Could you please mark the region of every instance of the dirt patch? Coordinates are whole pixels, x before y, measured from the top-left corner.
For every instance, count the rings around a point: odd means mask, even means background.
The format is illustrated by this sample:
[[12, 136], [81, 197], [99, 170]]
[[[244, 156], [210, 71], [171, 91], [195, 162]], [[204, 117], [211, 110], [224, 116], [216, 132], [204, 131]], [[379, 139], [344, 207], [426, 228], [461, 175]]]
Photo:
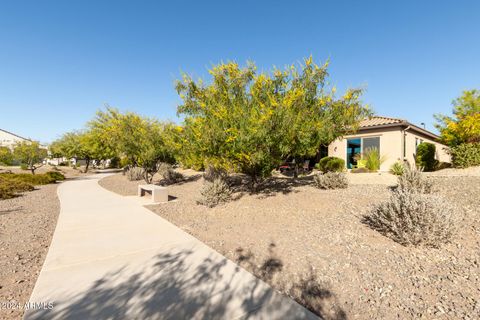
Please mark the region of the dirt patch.
[[[313, 187], [307, 181], [297, 184], [279, 182], [276, 187], [268, 188], [258, 194], [235, 193], [236, 200], [225, 205], [211, 209], [196, 204], [203, 179], [170, 186], [168, 191], [177, 201], [147, 207], [196, 237], [266, 281], [278, 290], [296, 299], [326, 319], [415, 319], [420, 318], [459, 319], [474, 319], [480, 317], [480, 210], [480, 177], [432, 177], [440, 193], [463, 208], [466, 214], [460, 233], [454, 242], [437, 249], [406, 248], [372, 230], [361, 222], [362, 216], [375, 204], [388, 198], [388, 185], [354, 184], [343, 190], [320, 190]], [[105, 177], [119, 184], [128, 184], [125, 177]]]
[[51, 185], [38, 186], [35, 191], [25, 193], [18, 197], [6, 200], [0, 200], [0, 302], [2, 306], [0, 313], [0, 319], [18, 319], [22, 317], [23, 310], [10, 308], [17, 303], [23, 304], [28, 301], [49, 248], [59, 213], [59, 203], [56, 192], [58, 184]]

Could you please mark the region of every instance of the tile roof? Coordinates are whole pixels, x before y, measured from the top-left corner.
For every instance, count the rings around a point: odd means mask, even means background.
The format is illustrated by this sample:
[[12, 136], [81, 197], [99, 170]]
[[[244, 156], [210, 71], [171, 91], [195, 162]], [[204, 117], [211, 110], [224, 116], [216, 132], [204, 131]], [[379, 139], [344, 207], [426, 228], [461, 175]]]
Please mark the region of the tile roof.
[[399, 124], [406, 123], [406, 121], [401, 119], [395, 118], [386, 117], [378, 116], [372, 116], [374, 117], [367, 118], [361, 121], [360, 124], [360, 128], [372, 127], [379, 126], [395, 124]]

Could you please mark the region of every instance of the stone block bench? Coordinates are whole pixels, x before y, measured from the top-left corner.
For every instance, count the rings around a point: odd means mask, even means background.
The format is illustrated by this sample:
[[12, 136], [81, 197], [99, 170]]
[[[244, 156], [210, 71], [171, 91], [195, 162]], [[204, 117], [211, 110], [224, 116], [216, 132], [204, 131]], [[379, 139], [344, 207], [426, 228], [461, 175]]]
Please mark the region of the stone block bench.
[[138, 188], [138, 196], [141, 197], [145, 195], [146, 191], [147, 191], [152, 194], [152, 201], [153, 203], [162, 202], [168, 202], [168, 191], [166, 187], [159, 186], [151, 184], [146, 184], [148, 185], [139, 185]]

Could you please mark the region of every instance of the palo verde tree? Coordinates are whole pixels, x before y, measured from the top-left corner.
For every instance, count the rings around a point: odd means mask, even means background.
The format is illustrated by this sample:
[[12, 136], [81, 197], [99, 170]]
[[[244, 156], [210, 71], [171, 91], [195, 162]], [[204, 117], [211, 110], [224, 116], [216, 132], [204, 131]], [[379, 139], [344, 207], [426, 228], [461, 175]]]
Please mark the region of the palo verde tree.
[[35, 141], [24, 141], [15, 143], [13, 154], [13, 158], [22, 164], [26, 165], [28, 170], [30, 170], [32, 174], [35, 174], [35, 170], [42, 166], [43, 166], [43, 161], [47, 156], [47, 150], [40, 146], [39, 142]]
[[435, 127], [439, 130], [442, 142], [451, 147], [454, 147], [464, 143], [476, 143], [480, 142], [480, 90], [472, 90], [464, 91], [461, 96], [452, 102], [453, 107], [452, 116], [448, 116], [439, 114], [434, 116], [438, 122]]
[[174, 157], [169, 145], [166, 141], [169, 133], [172, 129], [173, 125], [166, 123], [159, 122], [158, 120], [144, 117], [132, 112], [122, 113], [113, 108], [107, 107], [105, 111], [98, 111], [96, 117], [87, 125], [90, 129], [97, 133], [97, 137], [103, 145], [114, 151], [118, 157], [126, 157], [131, 165], [143, 168], [144, 179], [147, 183], [151, 183], [154, 175], [159, 169], [160, 162], [174, 163]]
[[212, 81], [208, 86], [202, 81], [195, 81], [189, 76], [184, 74], [182, 80], [177, 82], [176, 88], [183, 102], [178, 108], [178, 113], [185, 116], [183, 131], [183, 149], [179, 156], [182, 162], [199, 162], [243, 173], [250, 175], [253, 189], [260, 178], [267, 177], [286, 157], [302, 158], [314, 155], [322, 143], [326, 144], [348, 132], [354, 131], [359, 121], [369, 113], [368, 108], [360, 103], [359, 98], [362, 90], [348, 90], [344, 96], [336, 98], [334, 89], [330, 90], [326, 89], [327, 65], [317, 66], [309, 57], [300, 67], [292, 66], [283, 71], [275, 70], [270, 74], [258, 73], [254, 64], [250, 63], [244, 68], [233, 62], [218, 65], [211, 69]]
[[50, 146], [51, 153], [57, 157], [62, 156], [69, 159], [84, 160], [86, 165], [85, 170], [87, 173], [92, 160], [104, 160], [114, 156], [109, 150], [109, 149], [102, 145], [101, 142], [95, 132], [91, 130], [85, 130], [83, 131], [75, 131], [66, 133], [59, 139], [53, 142]]

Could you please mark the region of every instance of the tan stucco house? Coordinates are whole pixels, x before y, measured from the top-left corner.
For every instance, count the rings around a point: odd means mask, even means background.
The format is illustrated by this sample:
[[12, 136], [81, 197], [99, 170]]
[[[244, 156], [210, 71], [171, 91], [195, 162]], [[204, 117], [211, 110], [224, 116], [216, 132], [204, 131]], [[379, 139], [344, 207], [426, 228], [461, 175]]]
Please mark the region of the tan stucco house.
[[1, 129], [0, 130], [0, 146], [9, 147], [7, 148], [13, 149], [14, 146], [17, 142], [30, 141], [30, 139], [25, 138], [5, 130]]
[[356, 164], [355, 155], [362, 152], [368, 148], [377, 148], [382, 156], [385, 160], [381, 166], [380, 171], [388, 171], [392, 164], [398, 161], [407, 161], [411, 163], [415, 163], [415, 159], [416, 147], [422, 142], [427, 142], [435, 144], [436, 148], [436, 159], [441, 162], [450, 162], [450, 158], [445, 145], [439, 143], [439, 137], [435, 134], [401, 119], [386, 117], [376, 116], [363, 120], [360, 124], [359, 130], [354, 134], [345, 136], [332, 142], [328, 147], [328, 155], [338, 157], [344, 159], [348, 170]]

